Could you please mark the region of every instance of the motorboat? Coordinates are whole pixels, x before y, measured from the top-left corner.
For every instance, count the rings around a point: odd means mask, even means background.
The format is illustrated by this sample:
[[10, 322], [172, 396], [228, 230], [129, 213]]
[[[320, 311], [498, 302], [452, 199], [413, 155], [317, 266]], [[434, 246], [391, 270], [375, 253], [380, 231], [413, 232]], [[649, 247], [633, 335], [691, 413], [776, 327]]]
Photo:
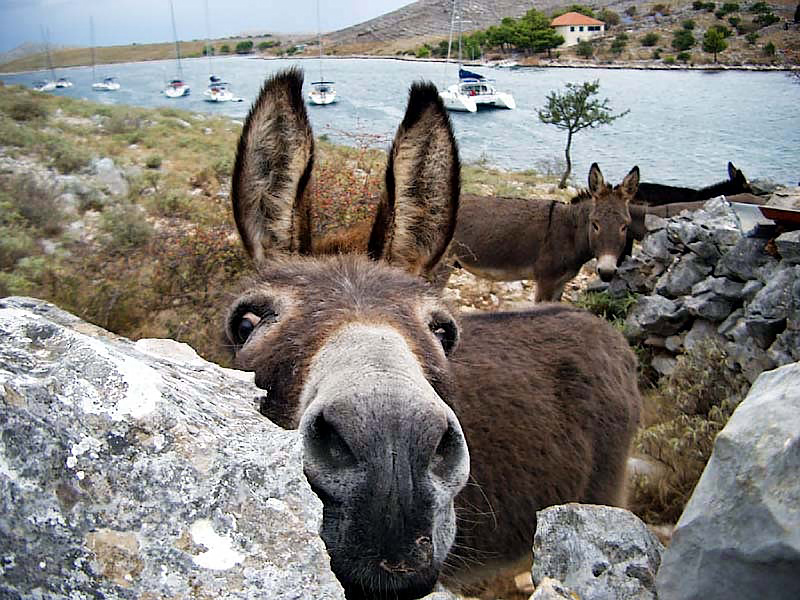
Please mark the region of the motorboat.
[[121, 86], [116, 77], [110, 76], [109, 77], [105, 77], [102, 81], [93, 83], [91, 88], [96, 91], [114, 91], [119, 90]]
[[164, 95], [170, 98], [177, 98], [190, 95], [190, 86], [180, 79], [172, 79], [167, 85], [163, 91]]
[[35, 91], [45, 92], [54, 90], [56, 87], [56, 82], [51, 80], [45, 81], [38, 81], [33, 84], [32, 87]]
[[309, 101], [313, 104], [318, 105], [326, 105], [336, 102], [336, 94], [335, 83], [330, 81], [318, 81], [311, 83], [311, 89], [308, 94]]
[[59, 77], [55, 82], [55, 87], [58, 88], [68, 88], [73, 87], [73, 83], [68, 79], [64, 77]]
[[494, 68], [507, 69], [516, 69], [520, 68], [520, 64], [516, 60], [510, 59], [504, 59], [497, 62], [492, 65]]
[[459, 82], [449, 86], [445, 91], [440, 91], [440, 95], [446, 108], [453, 111], [476, 112], [479, 108], [492, 107], [496, 108], [515, 109], [516, 103], [511, 93], [498, 91], [492, 81], [479, 74], [459, 68]]

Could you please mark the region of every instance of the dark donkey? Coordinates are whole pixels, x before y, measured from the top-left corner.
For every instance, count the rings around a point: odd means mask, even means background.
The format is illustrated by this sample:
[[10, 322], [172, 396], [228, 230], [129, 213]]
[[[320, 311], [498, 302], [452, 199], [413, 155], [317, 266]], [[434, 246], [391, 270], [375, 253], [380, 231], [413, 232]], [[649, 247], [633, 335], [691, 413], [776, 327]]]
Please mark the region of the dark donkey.
[[470, 585], [500, 568], [529, 562], [536, 509], [567, 501], [615, 504], [623, 503], [626, 459], [639, 414], [635, 359], [623, 337], [604, 322], [585, 312], [562, 305], [544, 305], [535, 311], [463, 317], [460, 323], [433, 287], [421, 278], [435, 267], [452, 237], [458, 205], [460, 166], [448, 116], [433, 84], [413, 84], [407, 109], [390, 150], [385, 189], [371, 230], [368, 253], [297, 256], [316, 252], [311, 233], [309, 185], [314, 143], [302, 96], [302, 75], [291, 69], [266, 82], [246, 121], [238, 147], [232, 191], [234, 215], [243, 244], [258, 266], [254, 279], [229, 310], [226, 330], [239, 368], [255, 371], [255, 383], [266, 391], [260, 411], [282, 427], [298, 429], [303, 441], [305, 474], [324, 507], [321, 535], [331, 555], [331, 565], [350, 599], [413, 599], [428, 593], [439, 577], [453, 587]]
[[569, 203], [500, 197], [462, 196], [457, 227], [447, 260], [481, 277], [498, 281], [535, 279], [535, 301], [558, 301], [562, 295], [565, 284], [574, 277], [587, 261], [597, 257], [597, 272], [604, 281], [610, 280], [616, 270], [617, 262], [626, 245], [627, 229], [631, 222], [628, 206], [637, 189], [639, 177], [638, 167], [634, 167], [620, 185], [613, 187], [605, 182], [597, 163], [591, 166], [588, 179], [590, 189], [581, 193]]
[[727, 167], [729, 179], [703, 188], [697, 189], [664, 185], [655, 183], [641, 182], [637, 193], [632, 202], [649, 206], [659, 206], [667, 204], [689, 202], [697, 202], [707, 200], [722, 195], [732, 195], [744, 193], [753, 193], [750, 185], [742, 171], [729, 162]]

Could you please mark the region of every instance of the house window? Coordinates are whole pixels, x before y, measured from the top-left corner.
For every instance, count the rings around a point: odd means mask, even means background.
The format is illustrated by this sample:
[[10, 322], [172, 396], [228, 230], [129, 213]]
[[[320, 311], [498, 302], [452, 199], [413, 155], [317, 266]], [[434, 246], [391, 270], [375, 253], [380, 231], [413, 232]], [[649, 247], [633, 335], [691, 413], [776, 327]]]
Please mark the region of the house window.
[[588, 26], [588, 31], [600, 31], [600, 26]]
[[570, 26], [570, 31], [573, 32], [575, 31], [575, 27], [574, 26]]
[[579, 31], [583, 32], [584, 31], [584, 27], [582, 26], [580, 26], [579, 29]]

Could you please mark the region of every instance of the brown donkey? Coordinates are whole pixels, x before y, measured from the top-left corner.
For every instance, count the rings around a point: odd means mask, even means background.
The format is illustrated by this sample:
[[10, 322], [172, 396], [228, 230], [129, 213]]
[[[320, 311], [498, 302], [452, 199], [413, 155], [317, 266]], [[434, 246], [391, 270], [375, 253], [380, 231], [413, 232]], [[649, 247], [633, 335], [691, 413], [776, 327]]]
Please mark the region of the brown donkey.
[[[597, 273], [607, 282], [615, 273], [618, 260], [626, 247], [627, 229], [631, 222], [629, 204], [636, 192], [639, 179], [638, 167], [634, 167], [619, 186], [613, 187], [605, 182], [597, 163], [591, 166], [588, 179], [590, 189], [578, 195], [569, 203], [500, 197], [462, 196], [457, 228], [449, 251], [448, 262], [463, 268], [478, 276], [497, 281], [535, 279], [535, 301], [558, 301], [561, 297], [565, 284], [575, 276], [583, 265], [592, 258], [597, 258]], [[450, 271], [436, 277], [441, 284]]]
[[304, 449], [304, 472], [324, 507], [321, 534], [331, 556], [331, 565], [350, 599], [413, 599], [428, 593], [439, 577], [453, 587], [469, 585], [500, 569], [529, 561], [537, 509], [566, 500], [612, 504], [623, 502], [626, 459], [640, 409], [634, 358], [624, 339], [606, 323], [582, 311], [562, 305], [545, 305], [532, 312], [468, 316], [459, 320], [422, 276], [433, 270], [452, 237], [458, 205], [460, 168], [450, 122], [434, 85], [413, 84], [407, 109], [390, 151], [383, 196], [369, 237], [369, 253], [313, 256], [309, 210], [313, 139], [302, 97], [302, 75], [291, 69], [266, 82], [246, 121], [238, 147], [232, 192], [235, 218], [242, 241], [257, 266], [255, 276], [229, 310], [226, 329], [238, 367], [254, 371], [256, 384], [265, 390], [260, 411], [282, 427], [299, 429]]

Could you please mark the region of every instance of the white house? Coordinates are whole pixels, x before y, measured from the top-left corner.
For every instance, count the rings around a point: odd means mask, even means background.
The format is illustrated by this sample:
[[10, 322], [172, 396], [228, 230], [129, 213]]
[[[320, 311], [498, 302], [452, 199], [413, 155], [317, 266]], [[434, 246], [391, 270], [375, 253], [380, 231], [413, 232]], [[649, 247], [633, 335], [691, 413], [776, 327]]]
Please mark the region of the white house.
[[568, 12], [553, 19], [550, 24], [557, 32], [563, 36], [565, 41], [562, 47], [571, 46], [575, 45], [582, 41], [587, 41], [603, 35], [606, 29], [604, 22], [598, 20], [576, 12]]

